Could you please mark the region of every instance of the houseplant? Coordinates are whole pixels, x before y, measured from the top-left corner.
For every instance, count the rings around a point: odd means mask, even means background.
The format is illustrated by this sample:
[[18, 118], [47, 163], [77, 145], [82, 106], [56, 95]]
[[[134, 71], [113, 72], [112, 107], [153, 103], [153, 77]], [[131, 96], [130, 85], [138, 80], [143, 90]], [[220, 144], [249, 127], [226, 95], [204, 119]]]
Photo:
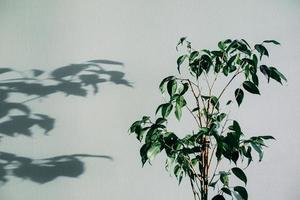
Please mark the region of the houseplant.
[[[181, 38], [177, 46], [184, 48], [184, 52], [177, 60], [177, 67], [180, 77], [170, 76], [163, 79], [158, 87], [168, 100], [156, 108], [156, 119], [152, 120], [150, 116], [143, 116], [141, 120], [135, 121], [128, 131], [135, 134], [137, 138], [142, 144], [140, 154], [143, 166], [147, 161], [151, 162], [158, 153], [165, 152], [166, 156], [166, 169], [174, 173], [180, 184], [184, 176], [189, 179], [193, 194], [195, 200], [207, 200], [210, 187], [216, 194], [212, 195], [212, 200], [223, 200], [230, 197], [240, 200], [248, 200], [248, 194], [246, 189], [247, 177], [244, 170], [253, 160], [253, 151], [258, 152], [259, 162], [263, 157], [263, 149], [266, 145], [264, 141], [275, 138], [269, 135], [246, 137], [243, 133], [238, 121], [229, 118], [229, 112], [222, 112], [231, 104], [235, 102], [239, 107], [244, 99], [245, 92], [259, 95], [259, 73], [266, 77], [268, 82], [274, 80], [280, 83], [287, 81], [284, 75], [276, 68], [263, 63], [263, 58], [270, 56], [266, 46], [271, 44], [280, 45], [276, 40], [266, 40], [259, 44], [255, 44], [253, 48], [244, 40], [226, 40], [218, 42], [218, 50], [195, 50], [186, 38]], [[171, 113], [175, 114], [176, 119], [180, 121], [183, 109], [187, 110], [194, 119], [197, 129], [182, 137], [168, 129], [167, 125]], [[225, 93], [231, 90], [231, 85], [235, 80], [241, 82], [240, 86], [231, 91], [232, 100], [223, 99]], [[228, 182], [232, 176], [244, 183], [235, 187]], [[222, 80], [223, 85], [220, 90], [214, 88], [218, 80]], [[220, 169], [220, 162], [230, 161], [224, 167], [228, 169]], [[188, 72], [188, 77], [182, 74], [183, 69]]]

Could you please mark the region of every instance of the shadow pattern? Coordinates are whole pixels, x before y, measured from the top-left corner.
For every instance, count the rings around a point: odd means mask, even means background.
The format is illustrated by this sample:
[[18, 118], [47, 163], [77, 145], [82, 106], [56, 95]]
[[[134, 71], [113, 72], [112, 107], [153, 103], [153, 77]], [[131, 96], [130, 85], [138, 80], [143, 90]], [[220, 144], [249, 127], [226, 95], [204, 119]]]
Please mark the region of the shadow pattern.
[[85, 157], [91, 158], [92, 157], [99, 158], [103, 158], [107, 159], [112, 160], [112, 158], [108, 156], [79, 154], [58, 156], [44, 159], [33, 159], [26, 157], [17, 156], [17, 155], [5, 152], [0, 152], [0, 182], [4, 183], [8, 181], [7, 176], [14, 176], [22, 179], [29, 180], [42, 184], [52, 181], [59, 177], [71, 177], [75, 178], [81, 175], [84, 171], [84, 163], [81, 159]]
[[[72, 64], [60, 67], [48, 72], [38, 69], [34, 69], [24, 72], [18, 71], [11, 68], [0, 68], [0, 137], [14, 137], [19, 135], [30, 136], [34, 134], [35, 127], [42, 129], [44, 134], [48, 134], [55, 126], [55, 119], [44, 113], [36, 113], [28, 106], [28, 102], [39, 99], [48, 97], [53, 94], [60, 93], [69, 96], [87, 97], [88, 93], [99, 94], [99, 85], [108, 82], [118, 85], [123, 85], [129, 87], [133, 86], [125, 77], [124, 72], [116, 70], [109, 70], [107, 66], [123, 66], [123, 63], [117, 61], [97, 59], [78, 64]], [[84, 172], [84, 164], [81, 158], [86, 157], [91, 157], [111, 159], [109, 156], [77, 154], [71, 155], [66, 155], [43, 159], [33, 159], [26, 157], [19, 156], [6, 152], [0, 152], [0, 180], [4, 183], [8, 181], [7, 176], [13, 176], [39, 183], [45, 183], [51, 181], [60, 176], [73, 177], [77, 177]], [[23, 99], [20, 103], [13, 100], [15, 95]]]

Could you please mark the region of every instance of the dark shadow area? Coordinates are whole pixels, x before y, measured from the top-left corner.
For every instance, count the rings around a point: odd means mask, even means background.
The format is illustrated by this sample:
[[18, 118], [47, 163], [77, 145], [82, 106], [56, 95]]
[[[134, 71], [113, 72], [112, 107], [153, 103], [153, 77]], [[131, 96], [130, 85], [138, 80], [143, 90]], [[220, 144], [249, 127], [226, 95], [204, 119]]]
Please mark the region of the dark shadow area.
[[30, 159], [32, 158], [18, 156], [14, 154], [4, 152], [0, 152], [0, 180], [3, 184], [8, 181], [7, 176], [13, 176], [18, 177], [22, 179], [29, 180], [42, 184], [46, 183], [53, 180], [58, 177], [71, 177], [75, 178], [81, 175], [84, 171], [84, 163], [81, 159], [86, 157], [89, 158], [93, 157], [98, 158], [103, 158], [112, 160], [112, 158], [108, 156], [79, 154], [67, 155], [60, 156], [43, 159]]
[[[63, 94], [67, 97], [71, 96], [86, 97], [91, 93], [95, 94], [99, 93], [100, 84], [107, 83], [132, 87], [131, 83], [125, 79], [125, 75], [123, 71], [109, 69], [109, 68], [123, 66], [123, 63], [117, 61], [96, 59], [79, 64], [72, 64], [60, 67], [48, 72], [38, 69], [34, 69], [27, 71], [18, 71], [11, 68], [0, 68], [0, 137], [15, 137], [19, 135], [28, 136], [32, 136], [36, 127], [42, 130], [44, 134], [48, 134], [55, 126], [55, 119], [47, 114], [34, 112], [28, 104], [28, 102], [48, 97], [53, 94]], [[66, 155], [44, 159], [33, 159], [19, 156], [5, 152], [0, 152], [0, 181], [7, 182], [7, 176], [13, 176], [30, 180], [39, 183], [45, 183], [51, 181], [60, 176], [77, 177], [84, 172], [84, 164], [81, 158], [86, 157], [106, 158], [111, 159], [109, 156], [77, 154], [75, 155]], [[22, 99], [20, 102], [13, 99]]]

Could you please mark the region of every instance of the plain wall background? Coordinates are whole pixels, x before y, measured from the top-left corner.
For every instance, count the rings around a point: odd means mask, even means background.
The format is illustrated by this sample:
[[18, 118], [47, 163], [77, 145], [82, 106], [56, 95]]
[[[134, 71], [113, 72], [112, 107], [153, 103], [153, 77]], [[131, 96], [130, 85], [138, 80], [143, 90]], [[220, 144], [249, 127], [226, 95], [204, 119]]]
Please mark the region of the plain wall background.
[[[99, 93], [95, 95], [91, 94], [84, 98], [57, 94], [27, 103], [32, 109], [55, 118], [55, 128], [46, 135], [37, 132], [31, 136], [1, 137], [0, 150], [32, 158], [40, 158], [79, 153], [108, 155], [113, 157], [113, 161], [105, 159], [84, 158], [85, 172], [77, 178], [60, 177], [50, 182], [43, 184], [11, 177], [8, 182], [0, 186], [0, 200], [63, 200], [67, 199], [80, 200], [114, 200], [125, 199], [138, 200], [193, 199], [188, 183], [184, 182], [179, 188], [176, 180], [165, 172], [161, 157], [150, 166], [148, 165], [142, 170], [139, 155], [140, 145], [134, 137], [128, 136], [127, 131], [130, 124], [144, 114], [153, 115], [157, 105], [163, 101], [158, 90], [158, 84], [163, 77], [176, 73], [176, 61], [178, 54], [174, 49], [179, 37], [188, 36], [194, 47], [201, 49], [215, 47], [217, 41], [229, 38], [243, 38], [253, 43], [268, 39], [276, 39], [283, 44], [279, 47], [270, 48], [270, 58], [268, 62], [274, 63], [288, 77], [288, 84], [282, 87], [274, 82], [268, 86], [264, 80], [261, 87], [261, 96], [247, 95], [242, 107], [234, 113], [239, 119], [246, 134], [272, 134], [277, 138], [277, 142], [271, 142], [262, 163], [252, 165], [247, 169], [249, 200], [282, 199], [295, 200], [299, 199], [300, 157], [299, 115], [300, 88], [298, 80], [300, 55], [300, 2], [296, 0], [230, 0], [226, 1], [216, 0], [168, 0], [157, 1], [135, 0], [128, 1], [120, 0], [53, 1], [26, 0], [22, 1], [0, 0], [0, 67], [9, 67], [20, 70], [39, 69], [49, 71], [62, 66], [79, 63], [94, 59], [108, 59], [123, 62], [125, 67], [108, 65], [108, 69], [123, 71], [126, 79], [132, 83], [132, 88], [111, 83], [99, 84]], [[179, 130], [190, 130], [186, 127]]]

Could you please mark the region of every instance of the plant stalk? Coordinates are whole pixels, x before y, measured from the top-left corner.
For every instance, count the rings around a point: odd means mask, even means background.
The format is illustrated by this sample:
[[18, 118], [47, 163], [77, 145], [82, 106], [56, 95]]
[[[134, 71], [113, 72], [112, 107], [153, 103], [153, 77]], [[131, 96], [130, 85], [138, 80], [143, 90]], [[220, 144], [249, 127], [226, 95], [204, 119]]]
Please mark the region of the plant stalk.
[[208, 186], [209, 182], [208, 178], [209, 166], [209, 149], [210, 143], [209, 138], [208, 136], [204, 136], [202, 141], [203, 147], [202, 151], [203, 153], [202, 157], [203, 163], [203, 170], [202, 168], [203, 175], [203, 179], [201, 195], [201, 200], [208, 200]]

